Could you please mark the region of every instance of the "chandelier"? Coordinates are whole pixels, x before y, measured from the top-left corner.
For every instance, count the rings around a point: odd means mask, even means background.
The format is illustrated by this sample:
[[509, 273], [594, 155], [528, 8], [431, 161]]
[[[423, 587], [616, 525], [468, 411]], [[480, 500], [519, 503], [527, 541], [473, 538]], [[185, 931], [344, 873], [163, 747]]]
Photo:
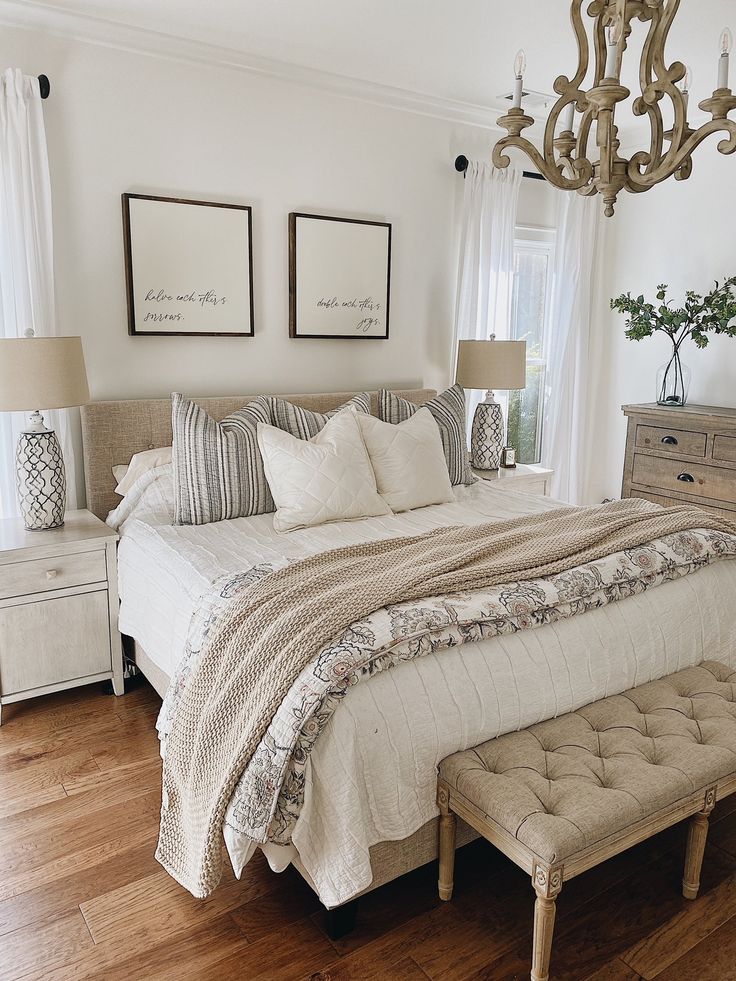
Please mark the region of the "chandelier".
[[[592, 31], [594, 64], [592, 88], [582, 89], [590, 64], [590, 43], [581, 10], [584, 0], [571, 0], [571, 21], [578, 48], [578, 68], [572, 80], [561, 74], [553, 85], [558, 97], [546, 122], [541, 151], [521, 133], [535, 122], [522, 108], [523, 81], [526, 59], [521, 50], [516, 57], [513, 106], [497, 123], [509, 133], [495, 145], [492, 157], [495, 167], [504, 168], [511, 164], [507, 152], [512, 146], [524, 151], [545, 178], [556, 187], [586, 195], [602, 194], [606, 216], [612, 216], [619, 191], [644, 192], [671, 176], [682, 181], [692, 174], [692, 153], [711, 133], [724, 132], [728, 135], [718, 143], [718, 150], [726, 155], [736, 152], [736, 122], [727, 117], [736, 106], [736, 99], [728, 84], [731, 32], [726, 28], [721, 36], [718, 64], [718, 84], [711, 97], [699, 103], [700, 109], [713, 117], [694, 131], [688, 123], [690, 72], [681, 61], [665, 64], [665, 44], [681, 0], [591, 0], [586, 13], [593, 21]], [[620, 81], [623, 58], [635, 20], [648, 24], [639, 67], [640, 92], [633, 101], [633, 115], [647, 117], [651, 133], [648, 147], [627, 158], [621, 155], [616, 118], [617, 107], [632, 94]], [[662, 108], [665, 97], [672, 103], [672, 128], [665, 130]], [[576, 134], [574, 121], [576, 113], [580, 115]]]

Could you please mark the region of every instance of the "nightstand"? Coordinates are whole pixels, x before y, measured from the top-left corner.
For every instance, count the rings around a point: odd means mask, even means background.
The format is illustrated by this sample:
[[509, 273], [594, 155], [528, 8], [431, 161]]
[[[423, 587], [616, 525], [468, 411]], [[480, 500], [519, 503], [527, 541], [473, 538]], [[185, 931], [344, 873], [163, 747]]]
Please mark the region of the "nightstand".
[[0, 722], [3, 705], [31, 697], [111, 678], [115, 695], [124, 694], [121, 640], [118, 631], [118, 603], [116, 550], [117, 534], [89, 511], [67, 511], [63, 527], [41, 531], [27, 531], [20, 519], [0, 519]]
[[515, 490], [524, 493], [539, 496], [550, 496], [550, 480], [555, 471], [538, 465], [517, 464], [515, 468], [484, 471], [473, 469], [473, 473], [478, 477], [484, 480], [496, 483], [497, 487]]

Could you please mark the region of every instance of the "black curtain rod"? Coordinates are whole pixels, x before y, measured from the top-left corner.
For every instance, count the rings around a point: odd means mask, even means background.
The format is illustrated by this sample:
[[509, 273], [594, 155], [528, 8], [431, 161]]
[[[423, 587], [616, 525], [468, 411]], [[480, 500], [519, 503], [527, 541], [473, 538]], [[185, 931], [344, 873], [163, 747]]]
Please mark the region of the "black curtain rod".
[[41, 99], [48, 99], [50, 92], [50, 83], [49, 78], [44, 74], [40, 74], [38, 78]]
[[[464, 177], [469, 164], [469, 161], [467, 157], [463, 155], [459, 155], [455, 160], [454, 164], [456, 171], [463, 173]], [[523, 171], [523, 177], [526, 178], [536, 180], [544, 181], [547, 179], [542, 175], [535, 172]]]

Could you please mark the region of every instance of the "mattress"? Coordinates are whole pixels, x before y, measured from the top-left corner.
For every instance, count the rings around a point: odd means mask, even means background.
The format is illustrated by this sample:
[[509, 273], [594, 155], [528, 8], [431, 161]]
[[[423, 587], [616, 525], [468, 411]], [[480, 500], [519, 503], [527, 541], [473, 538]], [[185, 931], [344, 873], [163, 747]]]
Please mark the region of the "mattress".
[[[289, 847], [263, 846], [271, 866], [279, 871], [297, 856], [327, 906], [342, 904], [371, 885], [370, 847], [379, 842], [405, 839], [435, 816], [436, 765], [449, 754], [710, 658], [736, 665], [736, 621], [731, 612], [736, 596], [736, 561], [723, 561], [635, 596], [554, 624], [464, 645], [400, 664], [355, 686], [341, 703], [314, 747], [306, 772], [305, 802]], [[418, 533], [442, 526], [501, 519], [558, 507], [556, 502], [499, 489], [484, 481], [457, 489], [455, 502], [397, 515], [326, 525], [282, 535], [273, 530], [271, 514], [196, 527], [172, 525], [169, 498], [170, 474], [162, 467], [149, 488], [144, 506], [126, 500], [110, 520], [119, 528], [120, 630], [136, 639], [160, 668], [170, 676], [183, 652], [193, 612], [215, 580], [265, 561], [297, 559], [322, 550], [363, 541]], [[255, 846], [226, 825], [225, 840], [237, 875]]]

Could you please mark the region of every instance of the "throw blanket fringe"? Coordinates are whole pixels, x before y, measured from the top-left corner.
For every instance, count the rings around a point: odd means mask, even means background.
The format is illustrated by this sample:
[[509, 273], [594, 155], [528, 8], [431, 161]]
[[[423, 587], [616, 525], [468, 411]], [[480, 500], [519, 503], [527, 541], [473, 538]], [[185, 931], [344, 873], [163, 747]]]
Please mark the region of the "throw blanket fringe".
[[736, 523], [688, 505], [665, 510], [643, 501], [627, 500], [592, 508], [566, 508], [533, 516], [473, 526], [445, 528], [423, 535], [351, 546], [312, 556], [271, 574], [242, 595], [238, 595], [214, 625], [178, 703], [169, 734], [164, 765], [163, 802], [157, 858], [178, 881], [197, 897], [209, 895], [221, 876], [221, 833], [223, 818], [233, 790], [286, 694], [304, 667], [334, 638], [356, 621], [388, 605], [554, 575], [587, 562], [679, 532], [703, 528], [736, 535]]

